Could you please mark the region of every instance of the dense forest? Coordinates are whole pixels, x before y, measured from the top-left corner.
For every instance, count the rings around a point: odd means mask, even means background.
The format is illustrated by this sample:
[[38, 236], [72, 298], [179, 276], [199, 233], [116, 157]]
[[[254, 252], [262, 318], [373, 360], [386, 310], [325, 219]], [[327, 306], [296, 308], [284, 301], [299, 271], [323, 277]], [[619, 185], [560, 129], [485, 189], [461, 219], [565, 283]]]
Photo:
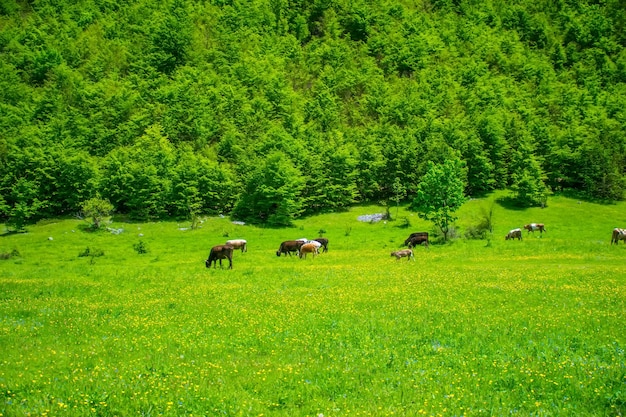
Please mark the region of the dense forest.
[[571, 190], [594, 199], [620, 200], [625, 190], [626, 126], [626, 6], [619, 0], [145, 0], [0, 0], [0, 221], [17, 226], [39, 218], [77, 214], [85, 201], [96, 198], [110, 201], [115, 211], [142, 220], [167, 216], [188, 217], [198, 213], [230, 215], [237, 220], [283, 226], [297, 216], [345, 208], [359, 202], [411, 201], [429, 165], [460, 161], [466, 196], [478, 196], [496, 189], [509, 189], [520, 205], [542, 204], [549, 193]]

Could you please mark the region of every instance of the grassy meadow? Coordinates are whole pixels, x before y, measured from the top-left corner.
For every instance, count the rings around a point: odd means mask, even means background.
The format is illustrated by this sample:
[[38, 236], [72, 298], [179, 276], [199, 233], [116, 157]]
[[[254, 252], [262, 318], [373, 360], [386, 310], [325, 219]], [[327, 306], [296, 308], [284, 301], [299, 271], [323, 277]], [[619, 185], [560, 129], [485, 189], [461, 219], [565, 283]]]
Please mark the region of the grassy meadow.
[[[210, 217], [195, 231], [178, 222], [132, 223], [114, 221], [111, 227], [124, 230], [118, 234], [86, 231], [86, 222], [70, 219], [40, 222], [25, 233], [0, 235], [0, 254], [14, 255], [0, 261], [0, 416], [314, 416], [572, 416], [620, 416], [626, 414], [626, 245], [610, 246], [611, 229], [626, 226], [626, 204], [603, 205], [552, 196], [546, 209], [512, 210], [493, 204], [494, 236], [489, 240], [465, 240], [415, 249], [415, 263], [389, 257], [412, 231], [432, 230], [430, 224], [400, 207], [397, 216], [411, 223], [406, 229], [403, 220], [370, 224], [356, 221], [359, 215], [381, 212], [380, 206], [360, 206], [343, 213], [326, 214], [299, 220], [293, 229], [269, 229], [233, 224], [228, 218]], [[313, 259], [275, 256], [281, 240], [316, 237], [321, 229], [330, 241], [329, 250]], [[230, 238], [248, 239], [248, 253], [235, 252], [233, 270], [204, 268], [210, 247]], [[480, 220], [481, 212], [491, 206], [488, 200], [471, 200], [459, 212], [459, 233]], [[504, 241], [505, 233], [528, 222], [545, 222], [547, 234], [526, 235], [522, 241]], [[147, 253], [137, 253], [140, 241]]]

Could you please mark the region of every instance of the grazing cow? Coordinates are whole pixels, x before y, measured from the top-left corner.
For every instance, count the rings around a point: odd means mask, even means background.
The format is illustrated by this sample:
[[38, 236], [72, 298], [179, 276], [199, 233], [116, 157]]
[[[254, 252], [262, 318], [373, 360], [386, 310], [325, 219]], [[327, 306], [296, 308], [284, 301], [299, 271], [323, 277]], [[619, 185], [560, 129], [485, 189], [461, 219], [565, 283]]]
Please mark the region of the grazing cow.
[[309, 244], [315, 245], [318, 250], [318, 254], [319, 252], [319, 248], [322, 247], [322, 243], [316, 240], [310, 240], [306, 242], [305, 243], [305, 244]]
[[329, 241], [327, 238], [320, 237], [313, 240], [316, 241], [320, 243], [323, 249], [322, 253], [323, 252], [327, 252], [328, 250], [328, 245]]
[[625, 244], [626, 242], [626, 229], [616, 228], [614, 228], [612, 233], [611, 246], [613, 243], [618, 244], [620, 240], [624, 240]]
[[532, 224], [528, 224], [524, 225], [524, 229], [528, 230], [527, 231], [527, 234], [531, 232], [537, 231], [537, 229], [540, 233], [541, 236], [543, 232], [547, 232], [543, 223], [530, 223]]
[[510, 240], [517, 238], [518, 240], [522, 240], [522, 232], [520, 228], [516, 228], [509, 231], [509, 233], [505, 236], [505, 240]]
[[404, 257], [407, 257], [408, 262], [412, 259], [415, 261], [413, 253], [414, 252], [410, 249], [403, 249], [405, 250], [394, 251], [396, 252], [391, 252], [391, 256], [396, 258], [396, 260], [399, 260]]
[[241, 249], [241, 252], [247, 252], [247, 241], [243, 239], [236, 239], [234, 240], [230, 240], [226, 241], [226, 245], [231, 245], [235, 249]]
[[219, 246], [214, 246], [211, 250], [207, 260], [205, 262], [206, 267], [210, 268], [212, 263], [214, 264], [214, 268], [216, 268], [218, 259], [220, 264], [220, 268], [222, 268], [222, 259], [229, 259], [229, 269], [232, 269], [232, 259], [234, 248], [230, 245], [217, 245]]
[[297, 254], [300, 248], [304, 243], [303, 241], [299, 240], [292, 240], [290, 241], [286, 241], [282, 242], [276, 254], [279, 257], [284, 253], [286, 257], [289, 253], [289, 256], [291, 256], [291, 252], [296, 252]]
[[428, 232], [417, 232], [413, 233], [405, 240], [404, 245], [410, 247], [408, 248], [416, 247], [414, 246], [425, 244], [423, 245], [427, 246], [429, 245], [428, 238]]
[[313, 257], [315, 257], [318, 253], [318, 247], [320, 247], [314, 243], [320, 243], [318, 242], [307, 242], [302, 245], [299, 250], [299, 257], [302, 258], [304, 254], [304, 256], [305, 260], [308, 253], [312, 253]]

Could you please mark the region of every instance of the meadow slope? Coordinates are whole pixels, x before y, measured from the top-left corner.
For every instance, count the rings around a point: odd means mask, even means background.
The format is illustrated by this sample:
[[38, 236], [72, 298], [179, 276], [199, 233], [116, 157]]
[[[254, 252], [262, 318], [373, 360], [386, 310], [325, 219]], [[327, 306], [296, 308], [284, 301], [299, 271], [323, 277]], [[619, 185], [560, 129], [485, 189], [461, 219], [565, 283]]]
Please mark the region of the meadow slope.
[[[545, 209], [510, 210], [494, 204], [494, 235], [489, 241], [459, 239], [452, 243], [415, 248], [416, 262], [396, 261], [390, 257], [411, 231], [430, 230], [430, 225], [400, 206], [397, 218], [406, 218], [411, 226], [403, 229], [404, 220], [370, 224], [356, 221], [359, 215], [381, 212], [380, 206], [357, 206], [346, 212], [321, 215], [298, 220], [292, 229], [269, 229], [233, 224], [226, 218], [207, 218], [200, 229], [188, 230], [183, 222], [113, 223], [123, 233], [89, 233], [80, 220], [45, 221], [30, 227], [28, 233], [0, 236], [0, 253], [20, 253], [0, 262], [0, 415], [139, 416], [241, 415], [246, 416], [458, 415], [617, 416], [626, 414], [626, 275], [624, 271], [626, 245], [610, 246], [611, 228], [626, 225], [626, 204], [602, 205], [553, 196]], [[275, 256], [281, 240], [317, 237], [321, 229], [330, 241], [329, 251], [313, 259]], [[246, 238], [250, 245], [247, 253], [235, 252], [233, 270], [204, 268], [209, 248], [229, 238]], [[459, 232], [476, 223], [490, 201], [473, 199], [459, 211]], [[532, 221], [546, 223], [546, 235], [524, 235], [523, 241], [504, 241], [507, 230]], [[139, 254], [133, 247], [142, 242], [148, 253]], [[88, 249], [105, 255], [78, 257]]]

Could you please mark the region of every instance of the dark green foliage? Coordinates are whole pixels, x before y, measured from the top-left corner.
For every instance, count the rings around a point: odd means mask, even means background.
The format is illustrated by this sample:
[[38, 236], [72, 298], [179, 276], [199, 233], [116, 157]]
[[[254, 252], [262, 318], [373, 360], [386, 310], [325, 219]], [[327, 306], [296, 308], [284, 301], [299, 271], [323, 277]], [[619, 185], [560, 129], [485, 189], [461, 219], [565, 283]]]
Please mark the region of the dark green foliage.
[[15, 257], [19, 257], [20, 256], [20, 252], [16, 249], [14, 249], [10, 252], [0, 252], [0, 260], [7, 260]]
[[252, 223], [264, 223], [271, 226], [286, 226], [291, 225], [291, 221], [302, 213], [302, 202], [301, 195], [304, 185], [304, 179], [301, 172], [293, 166], [291, 160], [282, 153], [277, 151], [269, 155], [264, 162], [255, 168], [247, 178], [242, 195], [234, 207], [232, 215], [236, 220], [242, 220]]
[[144, 241], [140, 240], [140, 241], [134, 244], [133, 243], [133, 248], [136, 252], [138, 254], [146, 254], [150, 251], [149, 250], [146, 243]]
[[86, 246], [85, 250], [79, 253], [78, 257], [93, 257], [91, 258], [104, 256], [104, 251], [100, 249], [87, 247]]
[[[519, 205], [541, 205], [550, 192], [574, 190], [594, 199], [623, 199], [625, 187], [626, 138], [626, 12], [621, 1], [519, 1], [515, 2], [439, 0], [415, 2], [325, 0], [307, 1], [210, 1], [168, 0], [157, 4], [143, 0], [92, 2], [2, 0], [0, 12], [0, 220], [19, 231], [38, 218], [76, 213], [82, 202], [99, 195], [111, 202], [117, 212], [142, 220], [173, 216], [195, 219], [201, 214], [230, 214], [253, 221], [283, 226], [299, 215], [344, 208], [361, 201], [412, 201], [431, 161], [438, 165], [459, 155], [466, 168], [465, 193], [475, 196], [510, 186]], [[270, 174], [280, 167], [290, 171], [295, 181], [272, 182]]]

